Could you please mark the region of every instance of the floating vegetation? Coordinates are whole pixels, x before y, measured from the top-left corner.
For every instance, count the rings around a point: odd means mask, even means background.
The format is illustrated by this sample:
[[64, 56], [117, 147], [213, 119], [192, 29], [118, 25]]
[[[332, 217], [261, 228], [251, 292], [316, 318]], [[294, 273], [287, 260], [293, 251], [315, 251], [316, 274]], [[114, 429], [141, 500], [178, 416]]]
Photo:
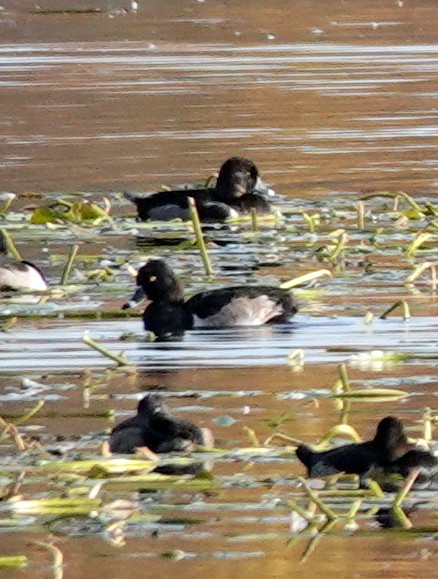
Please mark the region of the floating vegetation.
[[22, 259], [21, 255], [16, 247], [10, 234], [6, 229], [2, 229], [1, 228], [0, 233], [3, 238], [4, 242], [6, 246], [7, 252], [9, 254], [15, 259], [19, 261], [23, 260]]
[[[433, 235], [429, 233], [421, 233], [421, 232], [416, 235], [411, 243], [406, 250], [406, 256], [409, 258], [413, 256], [427, 241], [434, 239], [438, 241], [438, 237]], [[436, 246], [435, 249], [436, 251]]]
[[[252, 214], [201, 230], [194, 211], [193, 222], [142, 223], [110, 213], [110, 208], [63, 196], [59, 201], [18, 213], [0, 207], [3, 228], [27, 257], [30, 244], [54, 287], [46, 303], [15, 311], [5, 299], [0, 310], [3, 323], [1, 362], [6, 410], [0, 424], [0, 496], [4, 513], [0, 529], [19, 538], [34, 532], [61, 535], [66, 542], [88, 535], [111, 551], [145, 536], [147, 552], [128, 555], [187, 560], [200, 554], [219, 558], [250, 557], [249, 541], [292, 547], [303, 542], [302, 564], [317, 553], [321, 541], [374, 535], [378, 510], [386, 509], [397, 522], [401, 536], [420, 531], [423, 520], [434, 514], [436, 503], [433, 487], [417, 491], [417, 481], [396, 476], [368, 481], [361, 487], [357, 476], [344, 474], [304, 480], [294, 451], [304, 440], [316, 441], [315, 448], [323, 451], [339, 444], [359, 443], [368, 432], [364, 416], [389, 410], [395, 415], [406, 411], [413, 420], [409, 435], [415, 443], [436, 452], [435, 366], [437, 359], [430, 323], [437, 307], [430, 294], [437, 288], [434, 255], [437, 228], [434, 201], [415, 200], [398, 192], [383, 192], [359, 200], [339, 197], [286, 204], [283, 218]], [[140, 264], [153, 255], [167, 259], [181, 271], [190, 292], [223, 285], [270, 284], [295, 291], [301, 312], [289, 323], [259, 328], [189, 332], [183, 341], [159, 343], [145, 340], [139, 312], [120, 311]], [[160, 455], [101, 455], [116, 417], [147, 391], [158, 391], [174, 399], [207, 426], [213, 424], [219, 448]], [[62, 573], [64, 556], [48, 535], [47, 540], [13, 550], [26, 556], [6, 557], [4, 566], [19, 567], [32, 561], [32, 548], [45, 549], [53, 559], [52, 572]], [[204, 539], [224, 540], [221, 551], [202, 550]], [[419, 519], [409, 519], [410, 507], [421, 500]], [[230, 542], [242, 543], [242, 551], [235, 555], [228, 550]], [[23, 370], [43, 389], [21, 381]], [[427, 529], [436, 532], [436, 520]]]
[[15, 513], [20, 514], [45, 516], [46, 515], [61, 515], [65, 516], [84, 515], [96, 510], [102, 503], [102, 499], [77, 498], [56, 498], [32, 500], [21, 500], [13, 498], [9, 502], [9, 506]]
[[430, 211], [427, 207], [423, 208], [409, 195], [407, 193], [400, 191], [395, 192], [379, 192], [363, 196], [361, 200], [363, 201], [370, 200], [376, 198], [390, 198], [394, 200], [395, 204], [395, 209], [399, 210], [398, 209], [398, 201], [402, 200], [406, 202], [414, 211], [414, 213], [411, 213], [409, 218], [416, 218], [422, 214], [429, 215]]
[[327, 277], [332, 278], [333, 276], [329, 270], [325, 269], [322, 269], [317, 271], [308, 273], [297, 277], [293, 279], [286, 282], [283, 282], [280, 286], [281, 289], [285, 289], [287, 290], [302, 285], [312, 282], [322, 277]]
[[144, 473], [150, 472], [156, 467], [157, 461], [132, 459], [123, 459], [117, 458], [107, 459], [99, 458], [101, 459], [69, 461], [64, 462], [58, 461], [43, 461], [40, 465], [35, 467], [38, 471], [45, 472], [53, 472], [80, 473], [86, 476], [98, 476], [117, 474], [123, 474], [141, 471]]
[[6, 214], [12, 203], [16, 198], [16, 195], [13, 193], [5, 192], [1, 192], [0, 195], [0, 217], [4, 216]]
[[338, 393], [333, 395], [334, 398], [339, 398], [351, 400], [359, 400], [365, 402], [391, 401], [407, 397], [409, 395], [405, 392], [393, 389], [377, 388], [370, 389], [358, 389], [347, 392]]
[[393, 312], [397, 309], [401, 309], [402, 311], [402, 315], [404, 320], [408, 320], [411, 316], [409, 307], [408, 303], [404, 300], [399, 300], [382, 313], [380, 317], [381, 319], [385, 319]]
[[63, 199], [59, 199], [54, 203], [36, 208], [31, 217], [30, 222], [37, 225], [75, 223], [87, 224], [95, 227], [101, 225], [103, 221], [112, 220], [107, 212], [95, 204], [87, 201], [81, 202], [71, 203]]
[[130, 362], [122, 356], [113, 353], [89, 337], [86, 333], [83, 337], [83, 342], [97, 351], [108, 358], [116, 362], [118, 366], [130, 366]]
[[354, 428], [347, 424], [340, 424], [333, 427], [321, 438], [316, 446], [317, 451], [318, 450], [327, 448], [327, 444], [334, 438], [343, 438], [347, 437], [357, 443], [361, 442], [361, 438]]
[[4, 556], [0, 557], [0, 568], [7, 568], [14, 569], [12, 568], [19, 569], [25, 567], [28, 563], [28, 558], [24, 555], [20, 555], [16, 556]]
[[435, 291], [438, 286], [436, 270], [436, 266], [431, 262], [426, 262], [421, 264], [415, 268], [414, 272], [411, 274], [404, 280], [404, 284], [407, 285], [413, 284], [413, 282], [417, 280], [425, 271], [430, 269], [432, 290]]

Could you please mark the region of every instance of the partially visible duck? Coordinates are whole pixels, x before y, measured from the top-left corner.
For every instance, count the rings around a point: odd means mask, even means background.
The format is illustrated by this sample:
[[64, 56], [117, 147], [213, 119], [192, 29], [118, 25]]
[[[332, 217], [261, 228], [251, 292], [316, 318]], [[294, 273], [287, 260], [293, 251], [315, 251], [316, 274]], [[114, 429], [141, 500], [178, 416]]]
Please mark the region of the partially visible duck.
[[12, 290], [17, 291], [23, 290], [38, 291], [43, 291], [48, 289], [47, 282], [43, 273], [36, 265], [26, 261], [20, 261], [7, 256], [7, 246], [6, 241], [2, 232], [0, 232], [0, 291]]
[[359, 474], [362, 484], [375, 467], [387, 467], [406, 453], [409, 447], [402, 423], [399, 419], [389, 416], [379, 421], [374, 439], [361, 443], [352, 443], [326, 451], [320, 452], [313, 451], [310, 447], [303, 445], [297, 446], [296, 455], [307, 468], [308, 476], [312, 477], [327, 476], [343, 472], [347, 474]]
[[127, 454], [135, 452], [135, 448], [146, 447], [156, 453], [162, 453], [174, 451], [190, 451], [197, 445], [212, 447], [214, 443], [214, 439], [210, 430], [206, 428], [200, 428], [188, 421], [176, 418], [172, 415], [168, 406], [159, 394], [148, 394], [138, 403], [137, 415], [118, 424], [112, 431], [109, 443], [111, 452]]
[[267, 197], [275, 194], [260, 178], [256, 165], [251, 161], [242, 157], [232, 157], [222, 164], [215, 187], [164, 191], [144, 196], [139, 196], [129, 193], [125, 193], [125, 197], [137, 206], [138, 215], [141, 220], [169, 220], [177, 218], [188, 220], [190, 216], [187, 198], [192, 196], [195, 200], [201, 222], [222, 222], [229, 218], [236, 217], [243, 213], [249, 213], [253, 207], [260, 214], [270, 213], [272, 209]]
[[398, 473], [404, 477], [408, 477], [412, 471], [418, 469], [419, 472], [414, 484], [414, 488], [426, 488], [432, 485], [438, 485], [438, 458], [428, 451], [417, 448], [412, 448], [395, 461], [387, 470], [392, 473]]
[[166, 338], [180, 336], [187, 330], [198, 327], [211, 328], [225, 328], [243, 326], [256, 326], [268, 323], [286, 321], [298, 311], [295, 301], [290, 291], [270, 286], [235, 286], [201, 292], [185, 301], [182, 283], [167, 263], [161, 259], [151, 259], [137, 272], [137, 289], [131, 301], [124, 304], [124, 309], [131, 307], [146, 297], [151, 303], [146, 308], [143, 316], [145, 329], [152, 332], [159, 338]]

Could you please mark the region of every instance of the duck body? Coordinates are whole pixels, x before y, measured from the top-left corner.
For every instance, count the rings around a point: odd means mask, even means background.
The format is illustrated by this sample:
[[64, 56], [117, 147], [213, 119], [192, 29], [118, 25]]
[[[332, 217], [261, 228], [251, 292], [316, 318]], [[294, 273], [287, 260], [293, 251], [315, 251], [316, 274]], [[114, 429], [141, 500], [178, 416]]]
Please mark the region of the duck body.
[[418, 475], [414, 483], [414, 489], [425, 488], [438, 485], [438, 458], [428, 451], [417, 448], [412, 448], [395, 461], [387, 470], [391, 473], [397, 473], [406, 478], [410, 475], [412, 471], [418, 469]]
[[191, 325], [188, 329], [201, 327], [210, 328], [218, 328], [254, 326], [285, 321], [297, 311], [291, 294], [287, 291], [270, 286], [234, 286], [226, 288], [201, 292], [190, 298], [184, 305], [187, 317], [192, 319]]
[[253, 162], [242, 157], [232, 157], [222, 165], [215, 187], [163, 191], [145, 196], [138, 196], [127, 192], [124, 196], [136, 205], [139, 219], [144, 221], [149, 220], [169, 220], [177, 218], [185, 220], [190, 219], [188, 197], [194, 198], [201, 222], [221, 222], [233, 217], [238, 217], [240, 213], [249, 213], [253, 207], [258, 213], [270, 213], [272, 208], [266, 196], [275, 194], [261, 181], [257, 168]]
[[127, 454], [135, 452], [136, 448], [147, 446], [151, 450], [156, 453], [161, 453], [175, 451], [189, 451], [196, 445], [213, 446], [213, 438], [210, 430], [200, 428], [188, 421], [176, 418], [171, 413], [169, 408], [160, 395], [154, 394], [149, 394], [138, 403], [137, 415], [122, 422], [113, 429], [110, 438], [110, 452]]
[[137, 207], [138, 215], [139, 219], [143, 221], [152, 220], [159, 220], [166, 221], [176, 219], [180, 219], [186, 221], [190, 219], [190, 212], [188, 198], [190, 197], [194, 198], [200, 220], [205, 223], [222, 222], [232, 217], [236, 217], [240, 214], [229, 205], [220, 201], [215, 198], [215, 190], [210, 188], [204, 189], [164, 191], [143, 197], [133, 196], [125, 192], [125, 197], [134, 202]]
[[390, 468], [393, 463], [406, 453], [409, 447], [402, 423], [395, 417], [386, 417], [379, 422], [374, 439], [361, 443], [352, 443], [326, 451], [320, 452], [313, 451], [310, 447], [303, 445], [298, 446], [296, 453], [299, 460], [306, 466], [309, 477], [328, 476], [343, 472], [347, 474], [358, 474], [362, 483], [371, 472], [377, 467]]
[[47, 282], [43, 273], [37, 266], [27, 261], [20, 261], [7, 256], [7, 248], [4, 236], [0, 233], [0, 291], [5, 291], [9, 290], [18, 291], [22, 290], [39, 291], [43, 291], [48, 289]]
[[304, 445], [300, 445], [297, 449], [296, 454], [299, 459], [307, 468], [309, 477], [329, 476], [343, 472], [347, 474], [358, 474], [360, 477], [366, 475], [373, 467], [381, 462], [383, 458], [371, 442], [357, 444], [353, 443], [323, 452], [316, 452]]
[[139, 271], [137, 277], [138, 288], [133, 297], [124, 307], [130, 307], [145, 297], [152, 302], [146, 307], [143, 318], [146, 331], [152, 331], [158, 338], [168, 338], [172, 336], [180, 336], [187, 330], [199, 327], [217, 329], [244, 326], [257, 326], [272, 322], [287, 321], [297, 310], [295, 300], [289, 291], [270, 286], [236, 286], [201, 292], [185, 301], [182, 284], [170, 267], [162, 259], [150, 259]]

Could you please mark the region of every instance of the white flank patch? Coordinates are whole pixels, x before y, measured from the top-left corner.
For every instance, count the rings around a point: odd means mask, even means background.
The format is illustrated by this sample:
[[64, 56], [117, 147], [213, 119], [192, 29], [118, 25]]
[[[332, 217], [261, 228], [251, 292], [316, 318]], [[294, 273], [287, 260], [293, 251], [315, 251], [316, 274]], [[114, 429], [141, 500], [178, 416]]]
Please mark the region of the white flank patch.
[[47, 285], [41, 276], [41, 274], [33, 267], [26, 265], [26, 270], [24, 271], [0, 267], [0, 286], [11, 288], [15, 290], [24, 289], [35, 291], [43, 291], [47, 289]]
[[238, 326], [256, 326], [263, 325], [271, 319], [283, 313], [283, 308], [281, 304], [276, 304], [268, 295], [262, 295], [252, 299], [245, 297], [234, 298], [216, 314], [204, 319], [194, 315], [193, 317], [194, 327], [215, 328], [222, 328]]

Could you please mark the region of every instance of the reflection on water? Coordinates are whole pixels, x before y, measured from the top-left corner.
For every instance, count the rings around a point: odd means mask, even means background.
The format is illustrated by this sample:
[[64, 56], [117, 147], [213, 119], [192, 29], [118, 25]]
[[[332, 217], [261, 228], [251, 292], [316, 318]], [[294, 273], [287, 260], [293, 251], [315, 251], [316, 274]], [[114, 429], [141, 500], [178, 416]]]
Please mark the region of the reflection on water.
[[[89, 330], [92, 337], [113, 351], [123, 349], [128, 359], [137, 366], [151, 369], [165, 369], [211, 367], [278, 366], [286, 364], [289, 353], [298, 348], [304, 350], [307, 363], [340, 363], [355, 352], [379, 350], [402, 352], [422, 356], [435, 353], [437, 345], [437, 325], [434, 318], [415, 317], [407, 323], [399, 320], [376, 321], [372, 326], [367, 325], [359, 318], [312, 318], [298, 315], [295, 322], [288, 324], [243, 329], [188, 332], [182, 341], [161, 342], [149, 342], [141, 333], [141, 321], [76, 322], [73, 327], [66, 321], [47, 323], [44, 329], [44, 340], [38, 333], [33, 334], [30, 327], [17, 330], [3, 337], [0, 355], [0, 364], [9, 371], [17, 371], [24, 367], [28, 370], [48, 370], [59, 368], [107, 367], [108, 360], [81, 343], [84, 332]], [[120, 343], [120, 336], [124, 333], [137, 333], [136, 337]]]
[[[432, 154], [436, 132], [435, 112], [437, 44], [427, 19], [432, 8], [427, 2], [422, 11], [406, 6], [379, 7], [380, 12], [398, 17], [378, 19], [370, 2], [360, 8], [370, 19], [351, 20], [358, 7], [351, 2], [330, 2], [309, 13], [310, 2], [296, 8], [299, 19], [289, 18], [288, 3], [278, 2], [268, 10], [261, 2], [240, 11], [238, 1], [227, 8], [223, 26], [201, 16], [212, 16], [225, 8], [211, 3], [183, 3], [140, 7], [139, 13], [110, 23], [107, 16], [27, 16], [19, 10], [10, 13], [16, 20], [16, 31], [2, 25], [14, 42], [0, 45], [3, 124], [0, 132], [5, 140], [5, 179], [13, 190], [66, 190], [139, 190], [159, 188], [161, 184], [195, 179], [216, 169], [229, 154], [244, 153], [258, 161], [272, 182], [287, 194], [317, 195], [316, 187], [357, 193], [362, 188], [399, 187], [434, 191], [436, 164]], [[324, 23], [317, 38], [311, 31], [320, 19]], [[272, 25], [275, 41], [266, 40]], [[24, 22], [31, 34], [23, 36]], [[37, 41], [45, 30], [44, 42]]]

